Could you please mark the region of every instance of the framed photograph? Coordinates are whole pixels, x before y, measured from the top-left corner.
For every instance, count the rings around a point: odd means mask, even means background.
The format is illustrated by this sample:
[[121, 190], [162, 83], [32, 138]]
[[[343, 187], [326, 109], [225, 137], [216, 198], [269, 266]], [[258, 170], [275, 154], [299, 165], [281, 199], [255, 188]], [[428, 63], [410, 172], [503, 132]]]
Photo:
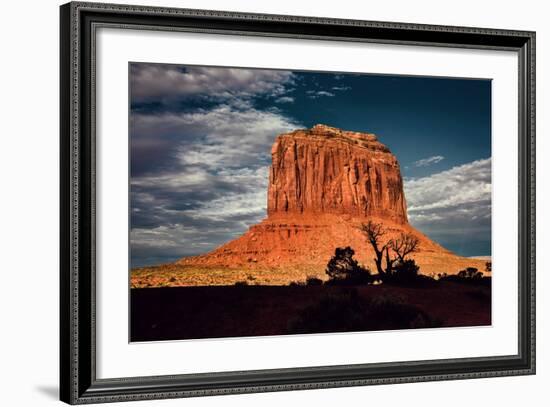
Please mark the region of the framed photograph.
[[535, 32], [503, 30], [72, 2], [61, 6], [61, 310], [61, 401], [76, 404], [531, 374], [535, 374]]

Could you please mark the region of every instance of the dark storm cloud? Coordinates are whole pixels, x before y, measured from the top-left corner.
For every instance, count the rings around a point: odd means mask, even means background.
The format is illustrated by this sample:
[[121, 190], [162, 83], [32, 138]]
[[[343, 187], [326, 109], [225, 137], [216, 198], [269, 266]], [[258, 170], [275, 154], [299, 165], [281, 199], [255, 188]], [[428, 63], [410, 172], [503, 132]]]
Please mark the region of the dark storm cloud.
[[[249, 226], [265, 217], [268, 168], [270, 149], [274, 136], [301, 126], [274, 107], [259, 109], [253, 103], [254, 97], [282, 99], [280, 103], [291, 103], [290, 97], [283, 96], [285, 89], [294, 82], [291, 72], [208, 68], [182, 68], [174, 66], [132, 65], [132, 114], [130, 119], [131, 139], [131, 228], [132, 266], [171, 260], [186, 255], [198, 254], [212, 249], [246, 230]], [[197, 98], [209, 99], [198, 103]], [[160, 105], [154, 98], [162, 99]]]
[[191, 165], [201, 163], [214, 167], [224, 168], [228, 166], [237, 167], [257, 165], [259, 159], [268, 160], [270, 148], [274, 135], [298, 127], [297, 123], [285, 116], [275, 109], [259, 110], [247, 101], [233, 100], [215, 106], [210, 109], [200, 109], [190, 112], [152, 113], [154, 114], [136, 113], [132, 114], [131, 123], [132, 175], [139, 175], [150, 171], [163, 172], [178, 165]]
[[197, 254], [214, 248], [221, 243], [246, 230], [250, 225], [259, 222], [266, 214], [267, 167], [262, 167], [219, 171], [215, 174], [206, 169], [195, 167], [190, 171], [177, 172], [155, 176], [141, 177], [132, 180], [132, 210], [131, 214], [132, 226], [131, 237], [132, 247], [144, 247], [149, 251], [161, 246], [165, 254], [171, 252], [175, 257], [189, 254]]
[[216, 99], [238, 97], [251, 97], [258, 94], [267, 94], [275, 96], [283, 94], [293, 82], [293, 72], [287, 71], [252, 69], [201, 67], [184, 67], [175, 65], [132, 63], [130, 68], [131, 72], [130, 79], [132, 98], [133, 102], [152, 100], [168, 100], [191, 96]]
[[[151, 215], [162, 216], [161, 220], [173, 222], [177, 221], [178, 217], [186, 214], [195, 216], [204, 215], [212, 212], [211, 217], [223, 217], [246, 213], [250, 213], [265, 209], [265, 191], [267, 187], [267, 167], [260, 167], [254, 170], [219, 171], [216, 175], [203, 170], [201, 175], [186, 173], [185, 171], [175, 174], [166, 174], [159, 176], [143, 177], [132, 181], [132, 208], [137, 209], [137, 213], [145, 212]], [[161, 221], [158, 226], [165, 224]]]

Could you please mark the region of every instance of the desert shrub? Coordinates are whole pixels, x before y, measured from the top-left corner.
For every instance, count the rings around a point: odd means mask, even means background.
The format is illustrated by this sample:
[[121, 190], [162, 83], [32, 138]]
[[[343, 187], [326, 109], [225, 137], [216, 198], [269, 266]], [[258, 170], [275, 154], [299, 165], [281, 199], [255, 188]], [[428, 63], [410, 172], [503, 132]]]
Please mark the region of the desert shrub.
[[297, 318], [290, 321], [287, 328], [289, 333], [317, 333], [395, 329], [420, 328], [441, 326], [441, 322], [433, 318], [418, 308], [397, 297], [385, 295], [367, 299], [361, 298], [357, 290], [344, 291], [338, 294], [327, 295], [316, 303], [303, 309]]
[[320, 279], [314, 276], [308, 276], [306, 279], [306, 285], [311, 286], [318, 286], [323, 284], [323, 280]]
[[483, 273], [478, 271], [478, 269], [473, 267], [469, 267], [465, 269], [460, 271], [457, 275], [459, 278], [468, 279], [480, 279], [483, 277]]
[[246, 281], [237, 281], [234, 285], [237, 287], [248, 286], [248, 282]]
[[415, 279], [418, 275], [419, 268], [416, 264], [414, 260], [410, 259], [406, 260], [397, 263], [394, 267], [393, 274], [400, 277], [402, 279]]
[[306, 284], [305, 282], [299, 281], [291, 281], [289, 284], [289, 286], [294, 287], [298, 287], [305, 286]]
[[334, 256], [329, 261], [327, 265], [326, 272], [330, 278], [327, 284], [338, 285], [345, 285], [368, 284], [373, 280], [369, 269], [359, 265], [357, 261], [352, 257], [355, 253], [353, 249], [349, 246], [344, 248], [336, 248]]
[[345, 279], [351, 274], [355, 272], [359, 267], [358, 262], [352, 257], [355, 253], [353, 249], [349, 246], [344, 248], [335, 248], [335, 255], [328, 261], [326, 272], [331, 279]]
[[469, 267], [460, 271], [455, 275], [439, 274], [439, 281], [446, 281], [477, 285], [491, 285], [491, 277], [484, 277], [483, 272], [479, 272], [477, 268]]
[[418, 274], [419, 268], [413, 259], [406, 259], [395, 264], [391, 272], [384, 275], [382, 277], [383, 282], [387, 284], [400, 285], [428, 285], [436, 281], [431, 277]]

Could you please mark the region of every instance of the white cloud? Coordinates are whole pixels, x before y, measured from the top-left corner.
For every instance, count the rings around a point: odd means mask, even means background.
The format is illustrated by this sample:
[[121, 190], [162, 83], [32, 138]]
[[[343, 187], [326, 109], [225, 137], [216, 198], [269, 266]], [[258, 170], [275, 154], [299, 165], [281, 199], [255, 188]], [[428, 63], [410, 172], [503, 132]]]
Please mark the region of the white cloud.
[[238, 107], [231, 103], [221, 104], [209, 110], [199, 110], [191, 112], [167, 113], [158, 115], [146, 114], [133, 114], [132, 119], [133, 138], [146, 139], [151, 138], [157, 140], [167, 135], [171, 135], [181, 140], [180, 147], [175, 147], [174, 153], [182, 163], [188, 165], [199, 164], [213, 168], [236, 167], [250, 165], [259, 162], [258, 158], [269, 159], [271, 146], [276, 135], [301, 127], [300, 124], [284, 116], [276, 110], [263, 111], [241, 102]]
[[294, 97], [287, 96], [283, 96], [278, 98], [274, 101], [277, 103], [293, 103], [295, 99], [294, 98]]
[[269, 160], [272, 145], [276, 135], [301, 127], [300, 125], [280, 114], [272, 111], [262, 111], [251, 108], [244, 110], [235, 110], [230, 106], [224, 105], [208, 111], [191, 114], [183, 114], [179, 118], [195, 128], [199, 128], [201, 133], [205, 135], [203, 142], [182, 148], [178, 155], [184, 164], [193, 164], [202, 163], [214, 168], [237, 167], [256, 164], [260, 159]]
[[318, 91], [314, 90], [307, 90], [306, 93], [307, 97], [313, 99], [325, 96], [326, 97], [334, 97], [335, 95], [334, 93], [322, 90]]
[[248, 97], [259, 94], [266, 94], [275, 96], [280, 95], [286, 91], [286, 86], [294, 84], [293, 72], [287, 71], [252, 69], [203, 67], [182, 67], [177, 65], [157, 64], [132, 64], [130, 78], [132, 99], [136, 101], [154, 99], [167, 99], [185, 96], [192, 96], [211, 97], [217, 99], [236, 97]]
[[440, 162], [445, 159], [444, 158], [444, 157], [440, 155], [436, 155], [431, 157], [419, 160], [414, 162], [413, 165], [417, 167], [426, 167]]
[[186, 212], [191, 216], [196, 215], [196, 218], [202, 218], [207, 217], [213, 219], [218, 219], [222, 220], [228, 217], [256, 216], [258, 222], [265, 216], [267, 205], [267, 173], [264, 184], [256, 190], [241, 194], [233, 194], [221, 197], [205, 203], [200, 208]]
[[491, 200], [491, 159], [487, 158], [462, 165], [425, 177], [405, 180], [405, 195], [407, 199], [409, 212], [416, 212], [453, 207], [458, 205]]
[[[204, 168], [198, 167], [194, 167], [188, 171], [169, 173], [159, 175], [132, 177], [131, 181], [131, 185], [135, 187], [149, 188], [153, 187], [158, 188], [166, 188], [175, 189], [188, 187], [198, 185], [202, 185], [208, 183], [212, 177]], [[152, 195], [141, 193], [141, 196], [149, 197]]]
[[491, 159], [487, 158], [455, 167], [426, 177], [404, 180], [405, 197], [407, 201], [409, 221], [420, 230], [443, 245], [451, 244], [455, 247], [475, 247], [477, 251], [490, 255], [491, 223]]
[[[237, 216], [261, 212], [265, 213], [267, 200], [267, 187], [269, 166], [265, 165], [254, 169], [249, 168], [227, 169], [220, 170], [216, 174], [210, 173], [199, 167], [192, 167], [177, 173], [141, 177], [132, 179], [131, 186], [135, 188], [154, 188], [160, 191], [164, 190], [171, 191], [187, 191], [191, 197], [195, 189], [215, 189], [217, 185], [232, 185], [239, 186], [239, 188], [226, 190], [222, 193], [214, 191], [213, 197], [202, 201], [194, 202], [193, 209], [185, 210], [186, 215], [198, 218], [222, 219], [229, 216]], [[152, 194], [140, 192], [135, 192], [135, 199], [141, 203], [156, 207], [162, 211], [163, 202], [155, 202]]]
[[333, 85], [332, 90], [338, 91], [342, 91], [349, 90], [352, 88], [349, 86], [334, 86]]

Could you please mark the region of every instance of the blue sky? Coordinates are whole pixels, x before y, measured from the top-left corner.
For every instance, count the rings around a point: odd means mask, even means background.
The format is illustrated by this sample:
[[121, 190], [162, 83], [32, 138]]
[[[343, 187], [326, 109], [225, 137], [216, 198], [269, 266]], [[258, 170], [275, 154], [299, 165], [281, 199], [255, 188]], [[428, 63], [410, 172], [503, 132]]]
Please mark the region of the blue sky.
[[465, 256], [490, 255], [491, 216], [491, 81], [483, 80], [227, 68], [156, 64], [132, 63], [130, 67], [131, 227], [131, 257], [132, 267], [172, 261], [183, 256], [207, 252], [222, 243], [238, 236], [266, 216], [267, 173], [270, 162], [270, 147], [275, 137], [280, 133], [321, 123], [344, 129], [374, 133], [398, 157], [404, 179], [410, 222], [427, 235], [452, 251]]

